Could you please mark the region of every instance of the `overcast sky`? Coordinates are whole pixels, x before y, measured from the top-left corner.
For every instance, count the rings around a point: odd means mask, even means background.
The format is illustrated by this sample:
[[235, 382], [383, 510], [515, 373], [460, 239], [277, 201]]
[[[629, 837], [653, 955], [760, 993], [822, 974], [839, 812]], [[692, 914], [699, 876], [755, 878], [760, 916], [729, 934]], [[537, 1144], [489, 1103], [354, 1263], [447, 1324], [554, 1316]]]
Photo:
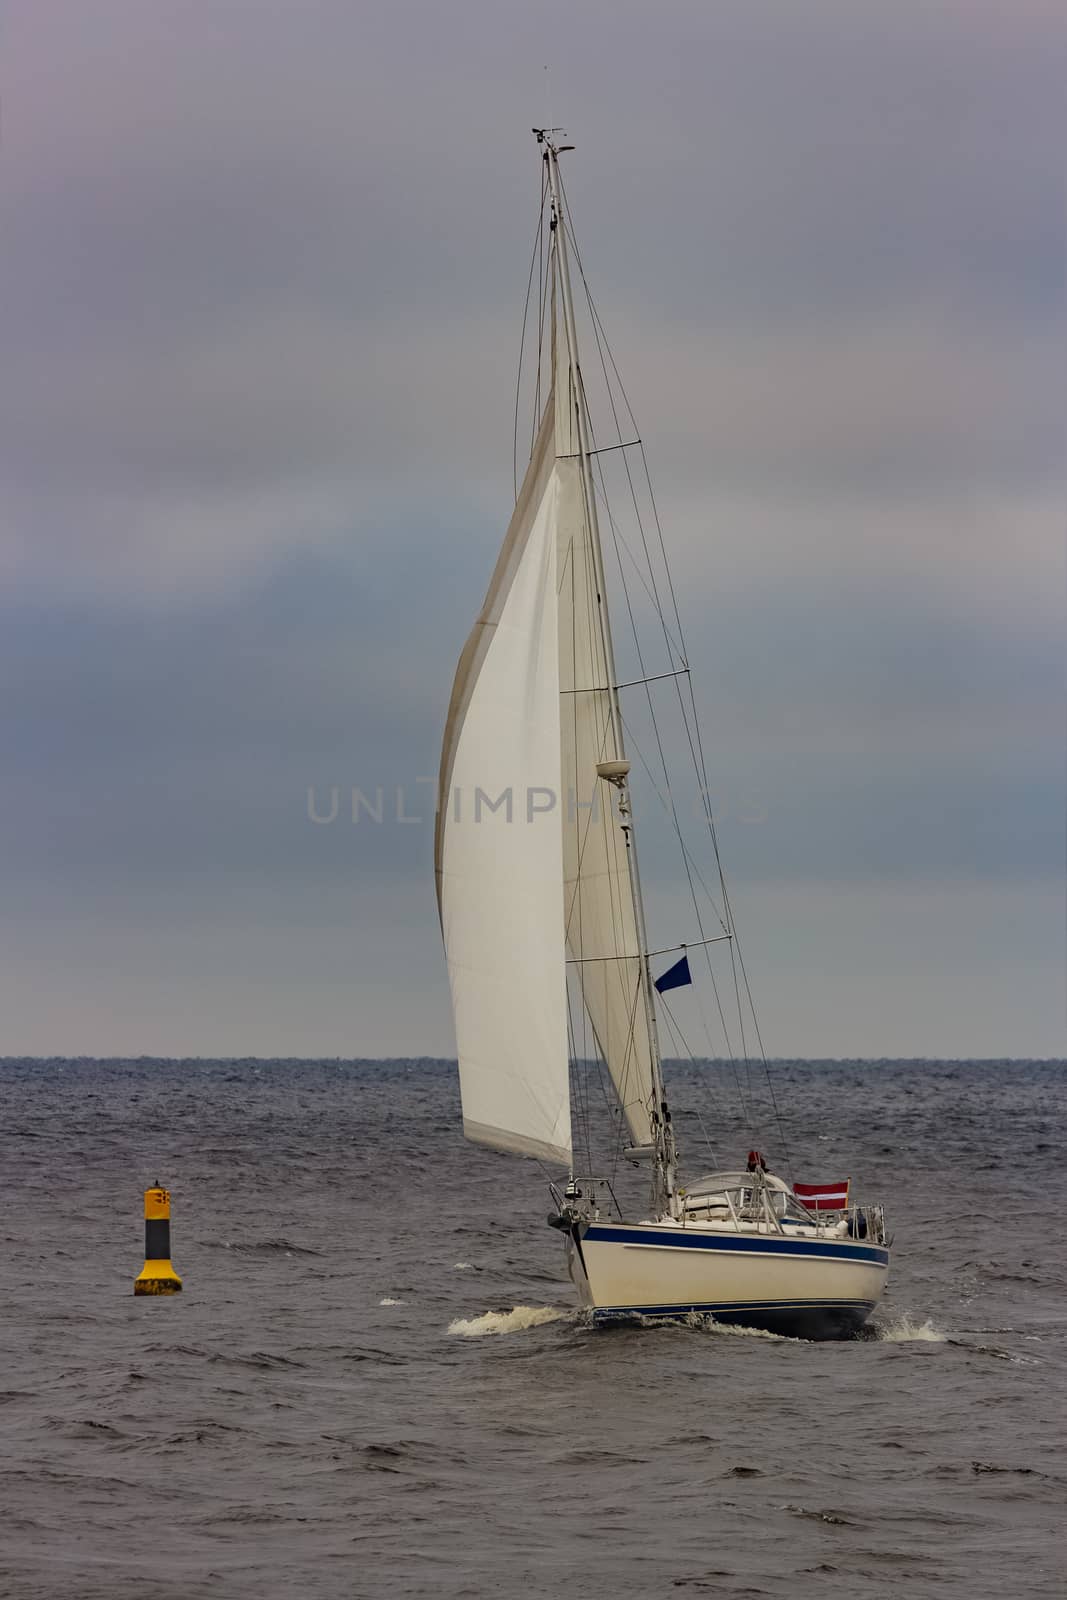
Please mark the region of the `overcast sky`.
[[[648, 447], [705, 716], [725, 859], [768, 1049], [781, 1055], [1064, 1055], [1064, 94], [1067, 34], [1062, 4], [851, 0], [393, 0], [19, 0], [0, 5], [0, 551], [4, 798], [0, 1054], [451, 1055], [451, 1021], [433, 892], [428, 795], [454, 663], [480, 601], [510, 509], [514, 367], [540, 175], [530, 127], [551, 117], [573, 137], [567, 184], [587, 268]], [[387, 821], [309, 822], [306, 791], [385, 789]], [[658, 943], [672, 943], [670, 894], [655, 901]], [[395, 785], [420, 823], [395, 822]]]

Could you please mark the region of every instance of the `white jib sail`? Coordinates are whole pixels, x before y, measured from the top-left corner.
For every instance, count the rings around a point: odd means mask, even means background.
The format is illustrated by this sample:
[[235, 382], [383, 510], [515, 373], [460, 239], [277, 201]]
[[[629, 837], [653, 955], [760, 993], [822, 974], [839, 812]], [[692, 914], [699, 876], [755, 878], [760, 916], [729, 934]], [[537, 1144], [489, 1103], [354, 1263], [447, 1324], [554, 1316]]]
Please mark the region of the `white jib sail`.
[[557, 586], [557, 523], [561, 489], [550, 404], [482, 610], [457, 666], [442, 753], [435, 852], [439, 905], [452, 995], [465, 1134], [477, 1143], [570, 1165], [571, 1154], [561, 830], [561, 769]]

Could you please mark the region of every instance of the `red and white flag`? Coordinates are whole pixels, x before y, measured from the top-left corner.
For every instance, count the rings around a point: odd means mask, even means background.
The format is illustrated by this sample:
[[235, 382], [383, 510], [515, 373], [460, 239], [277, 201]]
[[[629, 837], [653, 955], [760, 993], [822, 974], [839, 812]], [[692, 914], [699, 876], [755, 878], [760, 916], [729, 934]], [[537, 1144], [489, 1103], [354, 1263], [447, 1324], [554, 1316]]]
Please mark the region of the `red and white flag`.
[[807, 1184], [795, 1183], [793, 1187], [796, 1197], [809, 1209], [816, 1211], [828, 1211], [847, 1209], [850, 1179], [842, 1182], [818, 1184]]

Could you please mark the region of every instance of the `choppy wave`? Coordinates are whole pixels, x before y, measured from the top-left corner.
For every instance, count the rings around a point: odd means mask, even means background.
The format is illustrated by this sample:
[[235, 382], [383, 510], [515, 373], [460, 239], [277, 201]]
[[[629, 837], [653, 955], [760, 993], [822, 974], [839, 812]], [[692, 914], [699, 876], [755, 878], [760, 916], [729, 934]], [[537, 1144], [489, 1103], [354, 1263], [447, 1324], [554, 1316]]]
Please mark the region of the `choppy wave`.
[[[21, 1197], [3, 1212], [5, 1367], [0, 1392], [1, 1595], [48, 1600], [75, 1587], [80, 1600], [112, 1600], [130, 1588], [147, 1524], [160, 1600], [225, 1593], [227, 1600], [350, 1600], [356, 1590], [385, 1600], [510, 1594], [517, 1586], [548, 1595], [570, 1585], [586, 1600], [645, 1594], [822, 1597], [953, 1593], [983, 1600], [1010, 1595], [1026, 1572], [1029, 1600], [1056, 1600], [1065, 1475], [1051, 1399], [1064, 1360], [1063, 1271], [1056, 1232], [1020, 1243], [1018, 1217], [1033, 1214], [1036, 1149], [1066, 1126], [1067, 1072], [1063, 1067], [785, 1064], [806, 1118], [789, 1141], [814, 1153], [819, 1132], [835, 1130], [824, 1174], [854, 1172], [863, 1192], [893, 1195], [893, 1292], [853, 1342], [829, 1346], [702, 1319], [694, 1326], [653, 1319], [602, 1331], [577, 1307], [558, 1236], [539, 1221], [544, 1203], [535, 1171], [462, 1141], [454, 1066], [202, 1064], [0, 1064], [4, 1179]], [[140, 1264], [141, 1185], [159, 1177], [175, 1190], [175, 1258], [187, 1286], [183, 1296], [133, 1299], [131, 1280]], [[669, 1067], [681, 1093], [703, 1097], [719, 1067]], [[644, 1206], [648, 1173], [620, 1164], [619, 1206]], [[958, 1227], [941, 1226], [947, 1160]], [[723, 1126], [723, 1144], [745, 1151], [747, 1130]], [[56, 1183], [73, 1165], [76, 1193]]]
[[225, 1240], [201, 1240], [201, 1247], [210, 1250], [225, 1250], [239, 1255], [256, 1256], [286, 1255], [293, 1256], [317, 1256], [325, 1253], [320, 1249], [295, 1243], [284, 1238], [273, 1238], [262, 1240], [229, 1241]]
[[522, 1331], [545, 1324], [570, 1318], [573, 1313], [554, 1307], [517, 1306], [508, 1311], [489, 1311], [474, 1319], [457, 1319], [448, 1325], [449, 1335], [471, 1338], [491, 1334], [504, 1334]]
[[388, 1307], [400, 1305], [404, 1303], [401, 1299], [386, 1296], [379, 1300], [379, 1306]]

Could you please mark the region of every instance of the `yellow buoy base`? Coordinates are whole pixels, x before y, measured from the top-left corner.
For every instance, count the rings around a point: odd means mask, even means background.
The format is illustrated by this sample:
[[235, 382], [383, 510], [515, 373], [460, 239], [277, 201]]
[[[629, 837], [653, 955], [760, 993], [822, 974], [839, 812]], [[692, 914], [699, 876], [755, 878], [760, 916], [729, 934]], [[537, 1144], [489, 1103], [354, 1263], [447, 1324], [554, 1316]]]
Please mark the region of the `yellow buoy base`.
[[162, 1295], [182, 1292], [182, 1283], [169, 1260], [146, 1260], [143, 1268], [134, 1283], [134, 1295]]

